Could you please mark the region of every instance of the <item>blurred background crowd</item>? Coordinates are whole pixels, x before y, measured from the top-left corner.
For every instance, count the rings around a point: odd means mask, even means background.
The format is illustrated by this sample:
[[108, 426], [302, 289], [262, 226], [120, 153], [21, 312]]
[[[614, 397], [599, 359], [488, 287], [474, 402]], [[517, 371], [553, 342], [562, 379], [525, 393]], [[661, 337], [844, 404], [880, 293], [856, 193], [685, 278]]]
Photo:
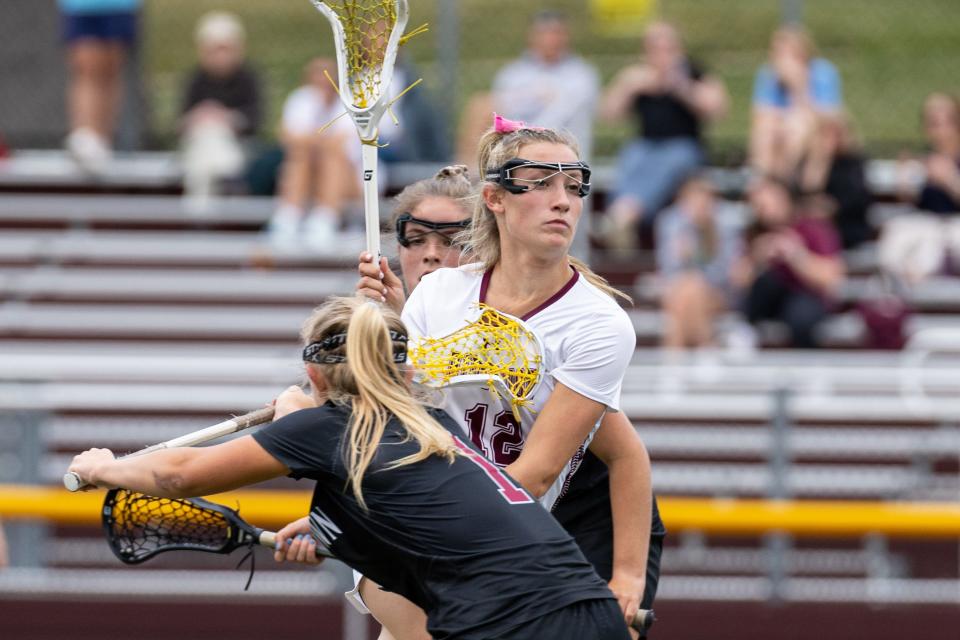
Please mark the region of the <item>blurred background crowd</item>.
[[[420, 77], [426, 80], [398, 102], [396, 123], [381, 126], [385, 196], [403, 186], [404, 167], [473, 162], [476, 141], [494, 114], [574, 132], [597, 171], [593, 218], [580, 229], [580, 252], [638, 264], [646, 294], [657, 297], [664, 312], [663, 345], [677, 349], [721, 346], [746, 350], [766, 340], [765, 326], [779, 326], [780, 343], [807, 348], [824, 344], [824, 320], [854, 306], [867, 329], [864, 340], [878, 348], [901, 347], [910, 289], [954, 272], [953, 256], [960, 240], [950, 219], [960, 208], [960, 111], [952, 69], [959, 51], [949, 43], [950, 1], [926, 0], [915, 11], [896, 1], [839, 9], [820, 1], [701, 3], [683, 1], [595, 2], [526, 3], [512, 8], [509, 22], [481, 2], [413, 3], [413, 21], [429, 21], [433, 36], [419, 36], [403, 49], [390, 91], [396, 95]], [[307, 2], [263, 3], [164, 0], [61, 0], [9, 4], [4, 51], [37, 45], [37, 33], [49, 39], [29, 65], [5, 53], [0, 125], [6, 151], [63, 145], [80, 172], [94, 181], [116, 169], [114, 151], [175, 150], [188, 208], [202, 217], [219, 194], [275, 196], [267, 233], [274, 250], [328, 251], [340, 233], [359, 224], [359, 145], [332, 84], [337, 72], [326, 24]], [[872, 277], [849, 282], [850, 268]]]

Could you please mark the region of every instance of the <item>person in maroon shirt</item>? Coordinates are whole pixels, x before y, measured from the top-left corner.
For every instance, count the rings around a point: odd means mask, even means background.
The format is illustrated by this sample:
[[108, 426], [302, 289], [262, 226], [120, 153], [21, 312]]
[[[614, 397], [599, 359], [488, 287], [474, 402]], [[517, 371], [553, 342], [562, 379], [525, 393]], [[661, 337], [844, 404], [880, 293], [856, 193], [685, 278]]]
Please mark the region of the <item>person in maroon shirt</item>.
[[816, 328], [832, 311], [837, 290], [845, 278], [845, 266], [841, 256], [841, 245], [838, 235], [828, 219], [798, 215], [793, 195], [788, 186], [772, 178], [761, 178], [751, 190], [750, 201], [755, 217], [747, 232], [746, 243], [747, 249], [736, 270], [736, 278], [746, 290], [741, 310], [752, 325], [765, 320], [780, 320], [790, 329], [790, 345], [799, 348], [813, 348], [818, 346]]

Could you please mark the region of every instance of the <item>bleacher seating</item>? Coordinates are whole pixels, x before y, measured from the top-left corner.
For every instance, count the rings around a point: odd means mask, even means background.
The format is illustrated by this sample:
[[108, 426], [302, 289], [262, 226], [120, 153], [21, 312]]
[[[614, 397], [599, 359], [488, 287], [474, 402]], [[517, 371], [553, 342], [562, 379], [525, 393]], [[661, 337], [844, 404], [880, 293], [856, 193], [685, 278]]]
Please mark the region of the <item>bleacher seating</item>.
[[[279, 390], [301, 379], [297, 332], [312, 307], [329, 295], [353, 290], [355, 257], [362, 247], [362, 236], [348, 233], [327, 255], [277, 254], [266, 245], [260, 231], [273, 206], [269, 199], [227, 198], [206, 216], [192, 215], [175, 195], [179, 179], [166, 158], [150, 157], [135, 171], [156, 172], [157, 182], [120, 176], [102, 189], [141, 191], [152, 195], [1, 195], [0, 209], [0, 423], [22, 434], [28, 424], [37, 438], [35, 482], [57, 483], [72, 452], [93, 445], [131, 450], [262, 405]], [[723, 497], [766, 496], [775, 484], [793, 496], [948, 501], [960, 492], [958, 380], [948, 364], [904, 354], [855, 351], [862, 328], [853, 314], [840, 314], [826, 330], [836, 351], [804, 353], [764, 349], [744, 361], [720, 352], [683, 360], [664, 359], [654, 348], [662, 332], [649, 256], [599, 256], [594, 266], [638, 299], [629, 311], [638, 335], [638, 349], [625, 380], [623, 407], [650, 448], [658, 492]], [[865, 543], [825, 543], [820, 548], [788, 547], [781, 559], [792, 590], [778, 597], [809, 603], [835, 596], [858, 602], [890, 602], [894, 597], [942, 604], [958, 583], [924, 577], [919, 558], [955, 559], [949, 545], [929, 551]], [[673, 531], [664, 560], [664, 600], [762, 600], [771, 597], [770, 549], [762, 542]], [[128, 583], [93, 531], [54, 531], [47, 544], [48, 569], [0, 573], [0, 598], [19, 589], [66, 598], [77, 592], [82, 566], [89, 590], [116, 595]], [[960, 284], [943, 278], [913, 291], [910, 330], [926, 350], [945, 351], [959, 344]], [[256, 578], [252, 592], [269, 601], [286, 593], [334, 593], [334, 576], [313, 577], [270, 569]], [[876, 259], [870, 247], [850, 257], [854, 276], [843, 295], [849, 303], [864, 297]], [[188, 580], [204, 594], [236, 592], [237, 577], [192, 572]], [[153, 571], [154, 594], [172, 598], [184, 576]], [[30, 180], [0, 171], [0, 187], [69, 185], [71, 180]], [[726, 194], [742, 189], [746, 173], [735, 169], [712, 174]], [[391, 180], [400, 183], [428, 175], [434, 168], [411, 166], [394, 170]], [[887, 164], [870, 167], [876, 187], [882, 189]], [[18, 479], [15, 467], [0, 465], [0, 483]], [[785, 467], [776, 472], [771, 462], [786, 446]], [[597, 185], [609, 184], [610, 168], [598, 167]], [[772, 423], [788, 424], [787, 440], [779, 440]], [[886, 591], [870, 588], [881, 577]]]

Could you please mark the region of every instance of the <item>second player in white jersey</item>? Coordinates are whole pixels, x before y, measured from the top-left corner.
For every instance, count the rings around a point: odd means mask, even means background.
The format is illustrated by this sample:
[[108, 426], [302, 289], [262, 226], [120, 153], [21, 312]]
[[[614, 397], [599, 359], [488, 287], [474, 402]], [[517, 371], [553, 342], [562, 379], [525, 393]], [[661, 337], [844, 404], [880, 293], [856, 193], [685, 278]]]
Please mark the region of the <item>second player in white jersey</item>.
[[[442, 391], [442, 407], [463, 426], [466, 435], [496, 464], [505, 467], [517, 459], [538, 413], [546, 403], [558, 382], [585, 397], [604, 405], [606, 411], [618, 411], [622, 377], [635, 346], [635, 332], [627, 315], [611, 297], [590, 283], [572, 268], [568, 282], [548, 300], [519, 318], [539, 339], [543, 347], [541, 381], [529, 403], [519, 407], [519, 423], [511, 410], [494, 400], [485, 383], [448, 387]], [[480, 316], [480, 304], [485, 303], [490, 274], [475, 264], [453, 269], [441, 269], [424, 277], [404, 308], [403, 318], [412, 339], [447, 336]], [[562, 493], [596, 427], [540, 500], [549, 509]]]

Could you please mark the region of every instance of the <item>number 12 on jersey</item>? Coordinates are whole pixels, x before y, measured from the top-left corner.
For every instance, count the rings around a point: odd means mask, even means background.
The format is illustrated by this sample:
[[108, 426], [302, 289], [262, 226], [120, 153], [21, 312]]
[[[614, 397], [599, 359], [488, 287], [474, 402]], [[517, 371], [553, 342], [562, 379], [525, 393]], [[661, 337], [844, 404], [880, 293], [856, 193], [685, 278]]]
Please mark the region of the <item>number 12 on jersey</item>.
[[488, 404], [478, 403], [473, 407], [465, 412], [465, 421], [469, 429], [471, 442], [482, 451], [484, 455], [499, 466], [504, 467], [512, 463], [518, 458], [523, 447], [524, 441], [521, 426], [511, 411], [500, 411], [493, 416], [493, 430], [488, 439], [484, 439], [484, 430], [488, 413]]

